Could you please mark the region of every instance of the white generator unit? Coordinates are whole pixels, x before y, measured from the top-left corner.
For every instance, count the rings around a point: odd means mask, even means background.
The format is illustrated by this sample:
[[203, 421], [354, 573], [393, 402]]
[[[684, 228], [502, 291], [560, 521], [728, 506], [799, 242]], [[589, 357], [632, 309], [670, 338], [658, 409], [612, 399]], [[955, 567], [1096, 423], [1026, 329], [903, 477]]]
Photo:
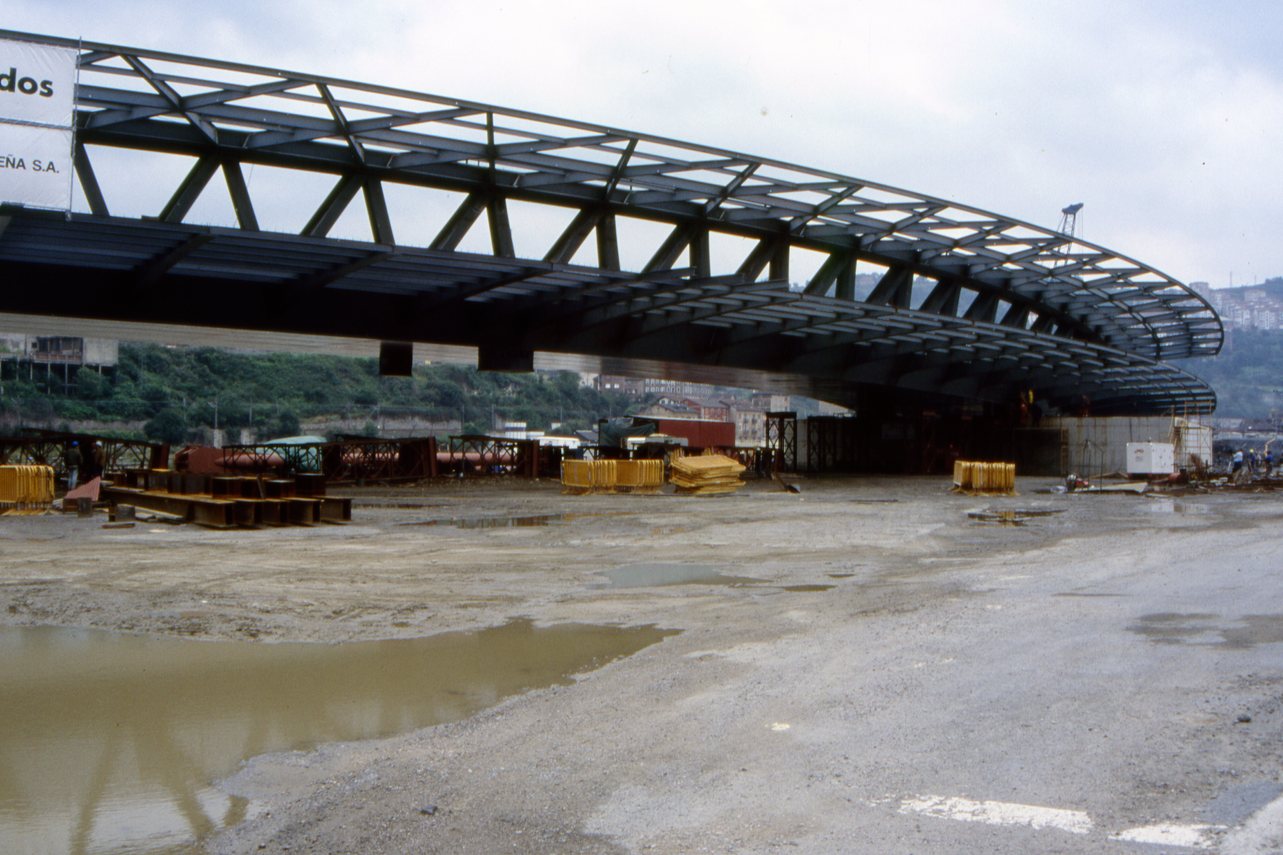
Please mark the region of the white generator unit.
[[1175, 471], [1174, 460], [1174, 447], [1173, 443], [1153, 442], [1130, 442], [1126, 444], [1127, 475], [1170, 475]]

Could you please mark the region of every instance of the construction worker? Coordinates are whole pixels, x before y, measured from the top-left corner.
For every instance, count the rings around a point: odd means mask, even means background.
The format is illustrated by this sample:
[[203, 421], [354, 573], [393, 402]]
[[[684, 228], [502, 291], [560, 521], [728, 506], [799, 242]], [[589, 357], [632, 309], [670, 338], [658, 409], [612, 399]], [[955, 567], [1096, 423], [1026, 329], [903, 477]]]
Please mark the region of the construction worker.
[[80, 450], [78, 441], [72, 441], [70, 447], [66, 452], [64, 456], [64, 462], [66, 470], [67, 480], [67, 490], [74, 490], [78, 483], [79, 470], [82, 463], [82, 454]]
[[92, 446], [91, 451], [91, 468], [89, 473], [90, 477], [103, 477], [105, 466], [105, 452], [101, 442], [95, 441]]

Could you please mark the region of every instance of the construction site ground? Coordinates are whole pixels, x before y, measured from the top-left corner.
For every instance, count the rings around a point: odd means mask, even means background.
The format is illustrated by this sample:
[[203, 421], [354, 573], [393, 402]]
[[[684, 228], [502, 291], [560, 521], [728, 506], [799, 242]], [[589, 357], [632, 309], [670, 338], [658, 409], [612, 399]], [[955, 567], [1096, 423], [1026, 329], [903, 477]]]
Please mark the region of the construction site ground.
[[[52, 625], [212, 639], [336, 642], [422, 636], [507, 622], [655, 625], [678, 632], [566, 684], [511, 697], [467, 719], [381, 739], [254, 758], [218, 786], [255, 803], [254, 816], [202, 842], [210, 852], [855, 853], [1283, 851], [1283, 492], [1210, 493], [1175, 496], [1043, 494], [1051, 480], [1020, 478], [1016, 497], [957, 496], [946, 478], [802, 478], [798, 494], [762, 480], [729, 497], [562, 495], [557, 484], [500, 479], [331, 490], [355, 498], [351, 524], [224, 531], [140, 519], [132, 528], [104, 528], [105, 514], [0, 518], [0, 620], [9, 625]], [[617, 568], [654, 564], [704, 567], [710, 576], [687, 584], [618, 584]]]

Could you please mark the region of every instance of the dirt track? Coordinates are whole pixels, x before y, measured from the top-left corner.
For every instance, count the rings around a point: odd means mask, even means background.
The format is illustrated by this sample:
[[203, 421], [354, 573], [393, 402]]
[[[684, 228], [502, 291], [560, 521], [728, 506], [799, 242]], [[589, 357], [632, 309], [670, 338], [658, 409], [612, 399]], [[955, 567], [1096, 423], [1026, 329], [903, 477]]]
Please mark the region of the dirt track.
[[[563, 496], [549, 484], [477, 484], [355, 491], [354, 522], [347, 526], [231, 532], [141, 522], [133, 529], [103, 530], [101, 519], [39, 518], [0, 522], [5, 623], [93, 627], [214, 638], [333, 641], [403, 637], [496, 625], [517, 616], [545, 623], [655, 624], [680, 633], [562, 687], [513, 698], [465, 721], [378, 741], [256, 759], [222, 786], [251, 798], [263, 813], [206, 843], [215, 852], [758, 852], [1157, 851], [1125, 834], [1149, 825], [1210, 826], [1200, 840], [1236, 844], [1238, 829], [1283, 789], [1280, 783], [1283, 591], [1276, 534], [1283, 503], [1272, 494], [1167, 498], [1039, 495], [1024, 481], [1020, 498], [987, 499], [949, 495], [944, 479], [804, 480], [800, 496], [760, 483], [733, 497]], [[621, 565], [656, 562], [706, 565], [756, 584], [610, 587], [605, 573]], [[1075, 823], [1045, 822], [957, 807], [959, 799], [1059, 811]], [[1016, 526], [975, 521], [967, 511], [1017, 508], [1063, 511]], [[559, 515], [529, 527], [457, 527], [448, 521]]]

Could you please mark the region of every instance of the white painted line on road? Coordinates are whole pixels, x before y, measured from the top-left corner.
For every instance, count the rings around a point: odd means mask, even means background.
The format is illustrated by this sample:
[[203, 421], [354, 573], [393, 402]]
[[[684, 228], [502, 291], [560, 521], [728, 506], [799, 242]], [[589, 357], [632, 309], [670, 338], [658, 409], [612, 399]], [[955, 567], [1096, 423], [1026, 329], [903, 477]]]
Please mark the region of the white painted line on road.
[[922, 795], [901, 799], [899, 809], [902, 814], [913, 813], [956, 820], [1006, 826], [1022, 826], [1038, 829], [1050, 828], [1077, 834], [1087, 834], [1093, 830], [1093, 822], [1085, 812], [1032, 805], [994, 801], [979, 801], [958, 797]]
[[1197, 824], [1192, 825], [1170, 824], [1158, 824], [1128, 829], [1109, 836], [1113, 840], [1200, 849], [1213, 849], [1216, 843], [1215, 834], [1225, 830], [1225, 826]]
[[[1232, 829], [1226, 825], [1165, 823], [1133, 827], [1108, 835], [1110, 840], [1198, 850], [1215, 850], [1224, 855], [1278, 855], [1283, 852], [1283, 795], [1251, 816], [1242, 826]], [[924, 815], [938, 818], [1003, 826], [1020, 826], [1036, 829], [1052, 829], [1077, 834], [1089, 834], [1097, 829], [1087, 812], [1034, 805], [934, 795], [914, 795], [900, 798], [894, 797], [870, 801], [868, 805], [898, 804], [898, 813]]]
[[1221, 844], [1220, 855], [1263, 855], [1283, 851], [1283, 795], [1268, 804], [1254, 814], [1241, 826], [1226, 836]]

